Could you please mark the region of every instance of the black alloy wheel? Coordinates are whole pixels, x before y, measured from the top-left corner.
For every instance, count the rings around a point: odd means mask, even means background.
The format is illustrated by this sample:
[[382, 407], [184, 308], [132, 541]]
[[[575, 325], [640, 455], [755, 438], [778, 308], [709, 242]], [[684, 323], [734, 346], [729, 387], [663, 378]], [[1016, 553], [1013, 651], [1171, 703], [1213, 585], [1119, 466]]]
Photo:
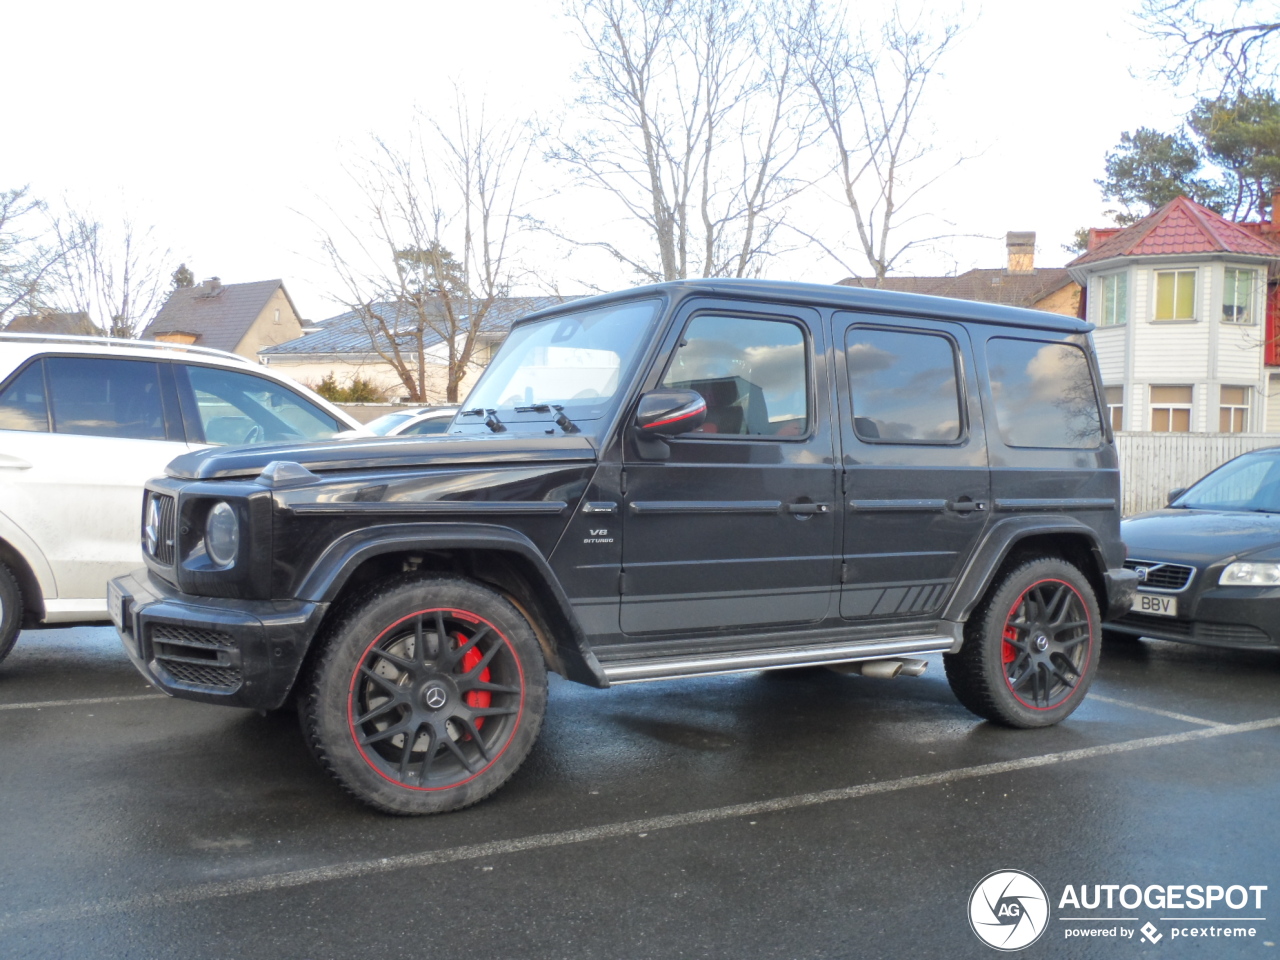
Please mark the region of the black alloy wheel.
[[521, 669], [508, 640], [493, 625], [462, 609], [439, 608], [417, 611], [390, 627], [371, 643], [353, 674], [347, 715], [360, 754], [383, 776], [411, 788], [438, 789], [457, 785], [479, 774], [497, 759], [520, 720], [522, 684]]
[[1082, 667], [1088, 655], [1091, 623], [1083, 597], [1065, 580], [1050, 577], [1033, 584], [1020, 595], [1007, 614], [1003, 634], [1002, 661], [1005, 665], [1005, 679], [1011, 692], [1024, 706], [1039, 710], [1052, 709], [1065, 701], [1082, 678]]
[[546, 702], [545, 664], [531, 628], [508, 601], [481, 584], [454, 578], [404, 579], [375, 592], [345, 617], [333, 634], [313, 676], [310, 694], [302, 702], [303, 723], [318, 759], [357, 797], [388, 812], [408, 814], [443, 812], [472, 804], [502, 784], [520, 765], [537, 736]]
[[17, 581], [10, 570], [4, 563], [0, 563], [0, 660], [4, 659], [14, 646], [23, 621], [23, 601], [21, 591]]
[[959, 652], [943, 656], [947, 677], [958, 699], [973, 712], [992, 721], [1015, 727], [1049, 726], [1063, 720], [1081, 704], [1096, 672], [1100, 617], [1093, 589], [1079, 569], [1064, 560], [1049, 557], [1026, 560], [1006, 570], [994, 582], [966, 624], [963, 644]]

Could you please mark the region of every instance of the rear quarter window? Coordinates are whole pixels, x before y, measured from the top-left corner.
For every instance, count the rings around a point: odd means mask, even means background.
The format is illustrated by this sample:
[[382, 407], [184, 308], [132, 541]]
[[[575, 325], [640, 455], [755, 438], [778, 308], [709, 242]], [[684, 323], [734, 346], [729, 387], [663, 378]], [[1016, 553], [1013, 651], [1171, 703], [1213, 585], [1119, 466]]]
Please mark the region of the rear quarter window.
[[1103, 434], [1096, 389], [1087, 355], [1079, 346], [1068, 343], [997, 337], [989, 340], [987, 346], [988, 372], [999, 435], [1006, 446], [1069, 449], [1092, 449], [1102, 444]]

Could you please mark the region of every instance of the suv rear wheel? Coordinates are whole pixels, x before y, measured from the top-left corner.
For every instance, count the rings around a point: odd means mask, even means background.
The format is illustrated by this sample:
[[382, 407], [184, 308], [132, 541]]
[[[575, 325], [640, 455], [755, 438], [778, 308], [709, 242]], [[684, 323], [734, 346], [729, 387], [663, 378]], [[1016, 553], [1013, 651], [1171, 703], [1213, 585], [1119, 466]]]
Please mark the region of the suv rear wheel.
[[15, 577], [5, 564], [0, 563], [0, 662], [4, 659], [15, 644], [23, 618], [23, 608], [21, 592]]
[[300, 706], [304, 732], [316, 757], [349, 792], [373, 806], [395, 814], [428, 814], [458, 809], [475, 803], [499, 787], [519, 768], [537, 738], [546, 705], [547, 681], [542, 652], [529, 624], [505, 598], [481, 584], [458, 578], [399, 578], [366, 596], [337, 622], [309, 679]]
[[1007, 570], [991, 587], [965, 628], [964, 642], [959, 653], [944, 656], [947, 677], [956, 696], [971, 711], [989, 720], [1017, 728], [1052, 726], [1070, 715], [1084, 698], [1096, 672], [1100, 616], [1093, 589], [1077, 567], [1058, 558], [1040, 558], [1027, 561]]

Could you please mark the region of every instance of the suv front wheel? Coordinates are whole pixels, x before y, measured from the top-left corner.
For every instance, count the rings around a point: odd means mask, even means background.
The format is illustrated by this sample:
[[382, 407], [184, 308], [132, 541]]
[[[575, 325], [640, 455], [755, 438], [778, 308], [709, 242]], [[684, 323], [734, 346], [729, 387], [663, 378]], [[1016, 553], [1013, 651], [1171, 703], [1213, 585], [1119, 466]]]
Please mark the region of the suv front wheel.
[[356, 797], [384, 811], [399, 814], [426, 814], [458, 809], [477, 802], [504, 783], [522, 763], [537, 738], [546, 705], [547, 681], [542, 651], [530, 625], [506, 598], [479, 583], [454, 577], [404, 578], [383, 585], [350, 609], [335, 626], [313, 670], [299, 707], [306, 738], [319, 761]]
[[966, 625], [961, 651], [944, 656], [947, 677], [956, 696], [969, 710], [991, 721], [1019, 728], [1049, 726], [1066, 718], [1082, 702], [1096, 672], [1100, 617], [1094, 590], [1077, 567], [1056, 557], [1027, 560], [1005, 571], [992, 586]]

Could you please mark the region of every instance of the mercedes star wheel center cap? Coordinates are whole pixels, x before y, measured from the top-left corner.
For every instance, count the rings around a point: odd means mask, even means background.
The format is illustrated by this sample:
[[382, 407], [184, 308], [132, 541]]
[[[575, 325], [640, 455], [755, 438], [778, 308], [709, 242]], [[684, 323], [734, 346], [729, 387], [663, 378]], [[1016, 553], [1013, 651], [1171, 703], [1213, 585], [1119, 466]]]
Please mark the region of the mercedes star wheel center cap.
[[1042, 634], [1036, 637], [1035, 642], [1036, 651], [1043, 652], [1047, 649], [1049, 642], [1048, 637]]
[[424, 704], [431, 710], [438, 710], [444, 706], [448, 699], [448, 694], [444, 687], [438, 684], [433, 684], [426, 687], [423, 692], [422, 696]]

